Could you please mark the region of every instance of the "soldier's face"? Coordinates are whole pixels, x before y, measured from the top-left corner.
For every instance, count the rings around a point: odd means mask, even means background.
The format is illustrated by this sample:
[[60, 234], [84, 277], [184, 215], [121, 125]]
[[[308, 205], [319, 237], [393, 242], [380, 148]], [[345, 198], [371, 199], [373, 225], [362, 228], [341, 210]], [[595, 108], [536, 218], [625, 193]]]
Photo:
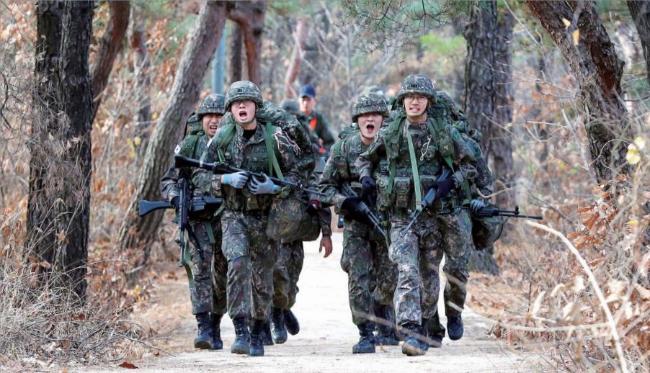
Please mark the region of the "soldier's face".
[[406, 113], [408, 117], [417, 117], [422, 115], [427, 110], [428, 100], [426, 96], [417, 94], [409, 94], [405, 96], [403, 103]]
[[219, 123], [223, 115], [209, 113], [202, 116], [202, 126], [204, 131], [209, 137], [213, 137], [218, 129]]
[[313, 110], [316, 104], [316, 99], [308, 96], [305, 96], [301, 98], [300, 103], [300, 111], [306, 114], [310, 114]]
[[358, 116], [357, 121], [360, 131], [362, 137], [369, 140], [374, 140], [375, 137], [383, 121], [383, 116], [378, 113], [369, 113]]
[[230, 112], [232, 113], [233, 117], [238, 124], [247, 124], [251, 123], [255, 120], [255, 116], [256, 106], [254, 102], [250, 100], [245, 100], [243, 101], [237, 101], [232, 104], [230, 108]]

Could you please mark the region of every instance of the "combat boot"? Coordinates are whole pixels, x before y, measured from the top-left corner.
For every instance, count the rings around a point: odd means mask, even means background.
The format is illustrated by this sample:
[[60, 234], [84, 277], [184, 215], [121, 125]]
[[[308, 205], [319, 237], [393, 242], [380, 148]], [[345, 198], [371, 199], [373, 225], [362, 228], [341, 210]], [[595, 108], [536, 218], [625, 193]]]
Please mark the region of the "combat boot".
[[405, 336], [404, 342], [402, 346], [402, 353], [408, 356], [421, 356], [425, 354], [428, 349], [428, 344], [421, 341], [422, 334], [422, 330], [420, 326], [414, 323], [410, 323], [403, 326], [403, 332]]
[[378, 305], [376, 308], [376, 316], [380, 319], [377, 323], [377, 336], [375, 339], [375, 344], [378, 345], [395, 346], [399, 345], [399, 341], [397, 338], [395, 329], [393, 307], [388, 305]]
[[273, 307], [271, 312], [272, 336], [273, 341], [277, 344], [284, 344], [287, 340], [287, 331], [285, 327], [284, 314], [283, 310], [280, 308]]
[[263, 356], [264, 354], [263, 334], [265, 325], [265, 320], [253, 320], [252, 327], [251, 326], [250, 345], [249, 356]]
[[264, 322], [264, 327], [261, 334], [263, 343], [266, 346], [270, 346], [274, 345], [274, 342], [272, 338], [270, 325], [270, 321], [268, 320]]
[[427, 337], [427, 341], [429, 347], [436, 348], [440, 348], [442, 345], [442, 341], [445, 333], [445, 329], [439, 323], [437, 315], [431, 319], [423, 318], [422, 321], [424, 331], [424, 335]]
[[294, 314], [293, 314], [291, 310], [284, 310], [284, 318], [286, 329], [287, 330], [289, 334], [294, 335], [298, 334], [300, 330], [300, 326], [298, 321]]
[[358, 325], [360, 337], [359, 342], [353, 346], [352, 350], [353, 354], [366, 353], [375, 353], [375, 343], [373, 335], [374, 324], [368, 322]]
[[215, 350], [219, 350], [223, 349], [223, 342], [220, 335], [220, 325], [222, 317], [222, 315], [212, 314], [212, 330], [213, 334], [212, 343], [212, 349]]
[[248, 327], [248, 322], [247, 318], [243, 317], [237, 317], [233, 320], [233, 324], [235, 329], [235, 339], [231, 347], [231, 353], [238, 354], [248, 354], [250, 350], [250, 335]]
[[194, 340], [194, 347], [201, 349], [212, 349], [212, 340], [213, 336], [210, 315], [208, 312], [203, 312], [195, 315], [197, 322], [198, 327], [197, 334]]
[[451, 340], [457, 340], [461, 339], [464, 333], [464, 329], [462, 319], [460, 314], [456, 316], [448, 316], [447, 327], [447, 334]]

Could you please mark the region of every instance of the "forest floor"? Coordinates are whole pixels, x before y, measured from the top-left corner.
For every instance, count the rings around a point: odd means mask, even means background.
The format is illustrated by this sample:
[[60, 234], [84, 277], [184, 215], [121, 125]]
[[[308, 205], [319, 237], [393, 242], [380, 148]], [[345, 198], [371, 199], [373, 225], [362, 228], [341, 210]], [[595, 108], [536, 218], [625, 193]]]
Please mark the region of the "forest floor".
[[[265, 347], [265, 357], [252, 357], [230, 354], [229, 349], [234, 337], [232, 322], [226, 317], [222, 322], [222, 336], [224, 340], [224, 350], [216, 351], [193, 350], [192, 343], [195, 332], [195, 322], [191, 314], [186, 280], [180, 268], [164, 275], [152, 295], [134, 314], [135, 321], [153, 331], [155, 335], [147, 342], [157, 348], [134, 361], [128, 361], [142, 370], [179, 372], [196, 371], [240, 372], [398, 372], [404, 368], [410, 371], [479, 372], [525, 372], [554, 370], [545, 357], [535, 352], [516, 350], [488, 334], [493, 323], [469, 309], [464, 312], [465, 336], [459, 341], [453, 342], [445, 338], [442, 348], [429, 350], [424, 357], [406, 357], [399, 346], [378, 347], [375, 354], [353, 355], [350, 350], [359, 337], [352, 323], [347, 298], [347, 277], [339, 267], [342, 235], [334, 233], [334, 252], [330, 258], [319, 258], [317, 241], [305, 244], [305, 263], [299, 284], [300, 290], [294, 311], [301, 323], [301, 333], [290, 337], [285, 344]], [[124, 370], [116, 365], [95, 367], [91, 371]]]

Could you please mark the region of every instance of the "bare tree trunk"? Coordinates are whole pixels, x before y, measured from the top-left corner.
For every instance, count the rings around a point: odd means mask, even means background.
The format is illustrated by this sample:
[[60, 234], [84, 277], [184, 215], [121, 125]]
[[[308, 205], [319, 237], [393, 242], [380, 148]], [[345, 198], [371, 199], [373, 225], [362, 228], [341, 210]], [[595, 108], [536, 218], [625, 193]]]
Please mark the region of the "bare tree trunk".
[[641, 43], [646, 64], [646, 70], [647, 78], [650, 82], [650, 5], [648, 1], [632, 0], [627, 0], [627, 4], [631, 15], [634, 21]]
[[182, 125], [198, 100], [204, 76], [221, 38], [225, 23], [226, 9], [224, 2], [206, 2], [202, 6], [196, 25], [190, 40], [186, 46], [177, 71], [169, 102], [154, 130], [145, 155], [142, 169], [139, 175], [137, 192], [133, 199], [127, 212], [119, 236], [121, 250], [140, 250], [151, 245], [155, 239], [157, 231], [163, 216], [162, 212], [151, 213], [144, 218], [138, 218], [137, 207], [139, 199], [157, 199], [159, 194], [159, 182], [170, 163], [174, 146], [181, 140], [183, 129]]
[[242, 50], [243, 42], [242, 33], [241, 29], [237, 23], [233, 23], [233, 31], [231, 39], [230, 56], [230, 83], [242, 80], [242, 66], [243, 68], [242, 59]]
[[246, 54], [247, 72], [247, 79], [257, 84], [261, 84], [261, 56], [262, 36], [264, 25], [266, 2], [261, 0], [255, 1], [230, 3], [228, 17], [238, 24], [240, 30], [243, 36], [243, 42]]
[[92, 83], [93, 91], [95, 96], [93, 105], [92, 118], [94, 119], [97, 112], [115, 60], [117, 56], [122, 49], [123, 44], [123, 40], [126, 34], [129, 22], [130, 12], [130, 5], [129, 1], [112, 1], [108, 3], [110, 8], [110, 18], [105, 31], [99, 43], [98, 58], [92, 70]]
[[[584, 106], [586, 132], [590, 143], [589, 148], [593, 162], [592, 167], [597, 181], [605, 185], [619, 173], [630, 173], [625, 161], [626, 142], [633, 134], [627, 123], [627, 111], [622, 101], [621, 79], [623, 71], [623, 61], [618, 58], [614, 47], [592, 3], [588, 2], [538, 0], [525, 1], [533, 16], [538, 19], [554, 41], [567, 61], [579, 85], [581, 102]], [[564, 21], [570, 22], [569, 27], [565, 26]]]
[[[513, 187], [512, 183], [513, 173], [512, 140], [511, 133], [502, 127], [512, 123], [513, 116], [512, 111], [513, 98], [512, 87], [512, 52], [511, 47], [513, 32], [514, 19], [510, 11], [501, 11], [498, 19], [496, 31], [495, 82], [495, 122], [491, 128], [490, 147], [493, 164], [493, 170], [496, 181], [496, 191], [500, 192]], [[511, 192], [503, 192], [496, 195], [496, 203], [501, 206], [508, 206], [512, 203]]]
[[465, 78], [465, 94], [464, 109], [470, 124], [482, 133], [481, 146], [487, 158], [491, 152], [490, 141], [492, 135], [491, 128], [495, 118], [496, 105], [495, 101], [496, 81], [496, 42], [495, 33], [497, 25], [496, 0], [488, 0], [486, 1], [474, 1], [470, 10], [470, 20], [465, 31], [465, 37], [467, 41], [467, 54]]
[[38, 1], [37, 6], [37, 29], [34, 102], [36, 118], [32, 126], [32, 138], [29, 144], [31, 152], [27, 228], [27, 246], [39, 261], [44, 261], [51, 264], [50, 270], [64, 275], [56, 278], [58, 284], [66, 286], [79, 301], [85, 301], [88, 245], [91, 166], [92, 89], [88, 61], [90, 40], [92, 35], [93, 1], [60, 2]]
[[135, 81], [135, 99], [138, 106], [135, 119], [136, 127], [136, 132], [142, 139], [140, 149], [145, 149], [148, 143], [149, 133], [148, 129], [151, 122], [151, 104], [150, 93], [151, 79], [149, 74], [150, 64], [146, 42], [145, 21], [141, 12], [135, 7], [131, 18], [130, 45], [135, 53], [134, 63]]
[[293, 85], [297, 78], [300, 72], [303, 52], [306, 40], [309, 30], [309, 24], [305, 18], [301, 17], [297, 22], [296, 29], [293, 34], [295, 44], [289, 67], [287, 71], [284, 84], [285, 86], [285, 92], [284, 94], [286, 98], [292, 98], [297, 96], [297, 93], [294, 88]]

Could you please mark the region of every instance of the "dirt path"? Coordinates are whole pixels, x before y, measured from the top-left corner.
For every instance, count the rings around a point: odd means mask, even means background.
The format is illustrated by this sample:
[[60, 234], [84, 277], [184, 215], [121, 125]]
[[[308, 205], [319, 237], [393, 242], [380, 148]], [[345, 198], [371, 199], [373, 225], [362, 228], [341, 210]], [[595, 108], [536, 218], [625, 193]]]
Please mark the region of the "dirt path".
[[441, 349], [430, 349], [424, 357], [407, 357], [402, 354], [400, 347], [378, 347], [377, 354], [351, 355], [351, 348], [358, 338], [356, 329], [352, 323], [347, 298], [347, 278], [339, 265], [341, 234], [335, 234], [335, 253], [328, 259], [320, 258], [317, 252], [317, 242], [306, 244], [304, 269], [299, 283], [300, 291], [294, 310], [301, 323], [301, 332], [296, 336], [291, 336], [286, 344], [266, 347], [266, 356], [259, 358], [230, 354], [229, 349], [234, 333], [231, 321], [227, 319], [222, 322], [222, 335], [224, 339], [225, 349], [221, 351], [198, 351], [191, 348], [194, 331], [194, 321], [190, 317], [190, 310], [186, 284], [179, 271], [178, 278], [164, 281], [150, 302], [152, 306], [141, 312], [139, 318], [149, 319], [158, 333], [159, 339], [155, 344], [174, 354], [162, 353], [157, 357], [151, 355], [135, 363], [141, 370], [186, 372], [192, 371], [245, 372], [400, 372], [400, 370], [419, 371], [471, 372], [542, 371], [541, 358], [537, 355], [514, 352], [506, 348], [499, 342], [487, 336], [490, 322], [469, 310], [464, 313], [466, 326], [465, 338], [454, 343], [445, 338]]

